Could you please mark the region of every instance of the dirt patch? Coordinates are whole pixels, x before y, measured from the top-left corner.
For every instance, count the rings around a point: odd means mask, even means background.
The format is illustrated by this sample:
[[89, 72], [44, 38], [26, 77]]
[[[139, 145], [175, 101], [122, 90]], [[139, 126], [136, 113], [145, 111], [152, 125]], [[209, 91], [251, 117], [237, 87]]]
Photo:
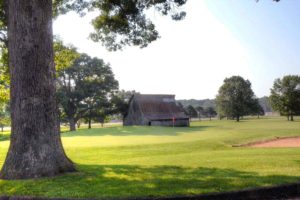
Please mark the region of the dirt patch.
[[233, 145], [233, 147], [300, 147], [300, 136], [296, 136], [298, 137], [290, 137], [284, 138], [276, 137], [276, 138], [264, 141], [253, 142], [251, 143], [239, 145]]
[[255, 144], [251, 146], [253, 147], [300, 147], [300, 137], [296, 137], [298, 138], [284, 138], [271, 141], [263, 142], [265, 143]]

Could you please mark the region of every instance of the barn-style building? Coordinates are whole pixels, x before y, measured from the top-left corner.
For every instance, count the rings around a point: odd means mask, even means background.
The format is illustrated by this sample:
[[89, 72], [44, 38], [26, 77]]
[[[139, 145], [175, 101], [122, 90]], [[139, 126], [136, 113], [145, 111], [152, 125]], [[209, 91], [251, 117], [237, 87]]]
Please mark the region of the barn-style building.
[[184, 111], [176, 105], [175, 99], [175, 95], [158, 95], [140, 94], [136, 94], [132, 96], [132, 97], [129, 103], [129, 108], [127, 116], [124, 119], [124, 125], [134, 125], [157, 126], [189, 126], [189, 117], [185, 115]]

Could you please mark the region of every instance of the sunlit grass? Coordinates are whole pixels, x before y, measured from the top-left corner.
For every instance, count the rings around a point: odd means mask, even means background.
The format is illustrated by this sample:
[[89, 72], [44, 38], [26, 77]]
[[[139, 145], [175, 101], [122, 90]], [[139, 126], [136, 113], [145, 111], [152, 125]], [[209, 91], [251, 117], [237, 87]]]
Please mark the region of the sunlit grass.
[[[278, 137], [300, 136], [300, 120], [298, 119], [294, 122], [288, 122], [283, 118], [272, 118], [270, 119], [253, 119], [245, 120], [239, 123], [232, 121], [209, 121], [193, 122], [191, 127], [187, 128], [157, 127], [124, 127], [120, 126], [114, 127], [96, 128], [91, 130], [83, 129], [76, 132], [66, 132], [62, 134], [63, 141], [67, 154], [76, 164], [78, 172], [52, 178], [22, 181], [8, 181], [0, 180], [0, 194], [7, 195], [14, 195], [60, 197], [85, 198], [97, 198], [101, 199], [108, 198], [187, 195], [233, 190], [251, 187], [273, 185], [300, 181], [300, 163], [299, 148], [236, 148], [231, 145], [241, 144]], [[9, 141], [0, 141], [0, 166], [2, 165], [8, 147]]]

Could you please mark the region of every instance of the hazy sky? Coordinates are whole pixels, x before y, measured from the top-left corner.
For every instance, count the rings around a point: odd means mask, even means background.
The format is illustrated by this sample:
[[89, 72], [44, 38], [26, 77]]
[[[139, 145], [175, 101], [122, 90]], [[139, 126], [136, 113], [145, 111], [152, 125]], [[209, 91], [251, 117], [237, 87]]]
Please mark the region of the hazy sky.
[[184, 8], [187, 12], [187, 17], [183, 21], [175, 22], [154, 12], [149, 12], [150, 17], [154, 20], [162, 38], [143, 49], [128, 47], [122, 51], [116, 52], [108, 52], [102, 46], [89, 40], [87, 35], [94, 30], [90, 24], [92, 14], [82, 18], [73, 13], [59, 17], [54, 23], [54, 33], [60, 36], [64, 41], [77, 47], [80, 52], [85, 52], [92, 56], [96, 56], [111, 64], [113, 70], [120, 85], [120, 89], [135, 90], [142, 93], [161, 94], [175, 94], [177, 99], [193, 99], [215, 98], [219, 88], [225, 78], [234, 75], [239, 75], [251, 81], [253, 90], [258, 97], [269, 95], [274, 79], [290, 74], [300, 74], [300, 0], [283, 0], [279, 3], [275, 3], [271, 0], [260, 0], [257, 4], [256, 0], [189, 0]]

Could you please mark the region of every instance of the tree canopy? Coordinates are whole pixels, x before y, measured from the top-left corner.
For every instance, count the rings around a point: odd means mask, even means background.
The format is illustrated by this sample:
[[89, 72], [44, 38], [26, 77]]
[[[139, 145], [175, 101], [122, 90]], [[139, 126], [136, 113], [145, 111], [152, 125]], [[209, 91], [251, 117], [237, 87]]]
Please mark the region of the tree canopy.
[[100, 14], [91, 21], [95, 31], [89, 36], [92, 40], [97, 42], [100, 41], [107, 49], [112, 50], [122, 49], [125, 45], [132, 45], [141, 47], [145, 47], [152, 42], [159, 38], [159, 34], [151, 20], [146, 16], [145, 11], [149, 9], [153, 8], [163, 15], [171, 15], [172, 19], [179, 20], [185, 17], [185, 12], [175, 9], [185, 4], [187, 0], [79, 0], [75, 1], [69, 0], [56, 0], [54, 2], [55, 14], [65, 13], [71, 10], [75, 10], [80, 14], [84, 14], [88, 11], [96, 11]]
[[73, 65], [74, 61], [78, 58], [79, 58], [80, 54], [77, 52], [76, 48], [70, 45], [64, 45], [62, 40], [55, 38], [54, 43], [54, 62], [55, 64], [56, 72], [59, 72]]
[[[94, 28], [94, 32], [90, 34], [90, 38], [94, 41], [99, 42], [109, 50], [116, 50], [121, 49], [126, 45], [144, 47], [159, 38], [159, 34], [154, 24], [145, 13], [148, 9], [153, 9], [163, 15], [169, 15], [174, 20], [182, 20], [187, 14], [179, 8], [185, 4], [188, 0], [53, 0], [53, 15], [55, 18], [62, 14], [65, 14], [73, 10], [83, 17], [88, 12], [93, 12], [100, 13], [91, 21]], [[8, 19], [6, 0], [0, 0], [0, 42], [7, 46], [7, 17]]]

